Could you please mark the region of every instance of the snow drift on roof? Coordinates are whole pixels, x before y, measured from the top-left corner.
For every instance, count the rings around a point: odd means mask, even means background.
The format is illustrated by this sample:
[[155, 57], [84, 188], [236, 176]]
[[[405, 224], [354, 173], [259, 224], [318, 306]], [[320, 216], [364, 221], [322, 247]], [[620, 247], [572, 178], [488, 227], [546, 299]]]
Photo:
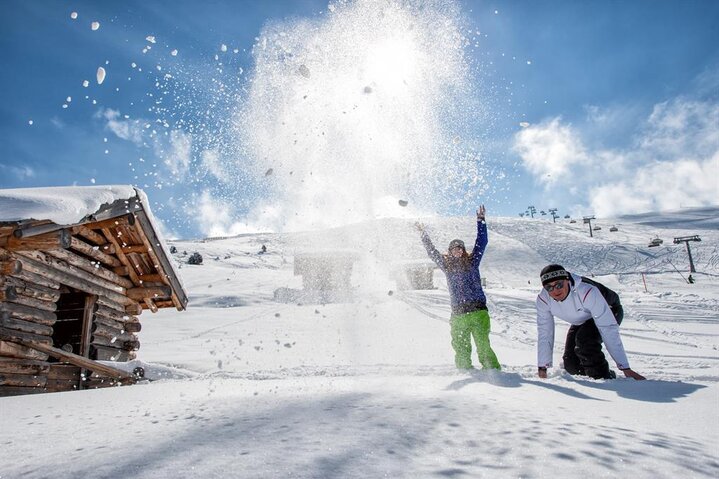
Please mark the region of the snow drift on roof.
[[60, 225], [78, 224], [86, 216], [96, 213], [103, 204], [109, 204], [118, 200], [134, 198], [137, 194], [135, 189], [128, 185], [114, 185], [110, 186], [58, 187], [11, 189], [0, 190], [0, 222], [12, 222], [29, 219], [38, 220], [49, 220]]

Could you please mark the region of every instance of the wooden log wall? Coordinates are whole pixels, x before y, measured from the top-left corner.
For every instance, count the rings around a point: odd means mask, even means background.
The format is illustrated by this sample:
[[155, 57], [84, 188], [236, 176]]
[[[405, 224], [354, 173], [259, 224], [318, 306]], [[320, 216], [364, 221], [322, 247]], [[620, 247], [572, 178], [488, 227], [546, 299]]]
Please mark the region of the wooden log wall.
[[[95, 297], [87, 320], [83, 319], [78, 323], [87, 324], [87, 334], [78, 329], [78, 337], [86, 337], [83, 355], [92, 359], [106, 361], [127, 361], [135, 358], [140, 343], [136, 335], [142, 328], [137, 316], [143, 312], [142, 300], [161, 294], [168, 295], [167, 286], [162, 282], [148, 284], [129, 272], [134, 270], [116, 258], [112, 254], [122, 255], [116, 242], [108, 241], [107, 237], [83, 226], [26, 237], [11, 236], [12, 230], [5, 228], [0, 234], [0, 259], [0, 396], [41, 392], [64, 391], [89, 387], [106, 387], [118, 384], [119, 379], [86, 370], [75, 365], [56, 362], [47, 354], [30, 346], [53, 346], [54, 327], [58, 319], [58, 303], [63, 293], [76, 290]], [[102, 226], [108, 229], [125, 223], [115, 221]], [[158, 274], [151, 279], [162, 278]]]

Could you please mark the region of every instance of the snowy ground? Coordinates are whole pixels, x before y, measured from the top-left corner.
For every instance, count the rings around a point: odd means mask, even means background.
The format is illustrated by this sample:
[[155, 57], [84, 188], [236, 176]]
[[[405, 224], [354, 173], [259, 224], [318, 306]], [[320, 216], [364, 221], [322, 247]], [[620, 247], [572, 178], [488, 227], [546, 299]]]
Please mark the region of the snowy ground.
[[[482, 267], [492, 320], [492, 342], [504, 372], [455, 371], [447, 322], [449, 311], [445, 279], [437, 271], [433, 291], [399, 291], [386, 270], [395, 262], [427, 259], [415, 232], [407, 221], [389, 219], [311, 234], [249, 235], [232, 238], [175, 242], [180, 272], [191, 296], [188, 312], [144, 313], [139, 360], [154, 381], [132, 387], [0, 399], [0, 478], [323, 477], [628, 477], [715, 477], [719, 476], [719, 212], [710, 209], [705, 214], [626, 218], [604, 223], [591, 239], [586, 225], [535, 219], [489, 218], [490, 242]], [[554, 368], [546, 381], [536, 378], [534, 302], [541, 267], [555, 261], [580, 274], [591, 274], [620, 293], [627, 313], [621, 331], [632, 367], [650, 380], [641, 382], [625, 379], [602, 381], [573, 378]], [[353, 269], [351, 297], [340, 303], [274, 301], [276, 288], [301, 289], [301, 277], [293, 275], [293, 258], [313, 244], [331, 251], [351, 247], [360, 258]], [[426, 219], [439, 248], [455, 237], [474, 241], [472, 218]], [[684, 247], [672, 245], [672, 237], [700, 234], [703, 242], [692, 244], [696, 284], [686, 284], [688, 261]], [[565, 326], [558, 321], [555, 365], [559, 364]], [[204, 265], [188, 266], [183, 251], [203, 254]], [[656, 234], [665, 239], [662, 247], [646, 248]], [[264, 243], [268, 253], [257, 254]]]

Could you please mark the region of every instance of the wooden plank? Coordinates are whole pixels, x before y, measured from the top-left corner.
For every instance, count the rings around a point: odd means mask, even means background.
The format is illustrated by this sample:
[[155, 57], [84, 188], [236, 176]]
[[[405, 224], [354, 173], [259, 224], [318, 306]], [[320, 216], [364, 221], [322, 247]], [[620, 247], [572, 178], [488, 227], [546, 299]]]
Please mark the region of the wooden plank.
[[104, 324], [95, 322], [92, 326], [92, 332], [93, 336], [100, 336], [105, 337], [111, 339], [115, 339], [119, 341], [129, 341], [136, 340], [136, 336], [130, 333], [108, 326]]
[[20, 273], [12, 276], [13, 278], [17, 278], [27, 282], [28, 283], [45, 287], [50, 289], [59, 290], [61, 286], [59, 282], [46, 278], [39, 274], [34, 273], [29, 271], [23, 271]]
[[44, 375], [32, 375], [22, 374], [0, 373], [0, 386], [38, 387], [45, 387], [47, 379]]
[[72, 237], [69, 231], [65, 229], [61, 229], [56, 231], [35, 236], [18, 238], [14, 236], [10, 237], [5, 248], [10, 251], [50, 250], [57, 249], [65, 249], [70, 247]]
[[20, 319], [17, 319], [0, 313], [0, 326], [17, 331], [52, 337], [53, 331], [52, 327], [37, 323]]
[[16, 343], [0, 340], [0, 356], [24, 359], [34, 359], [43, 361], [48, 359], [48, 355], [40, 352], [36, 350]]
[[112, 339], [100, 336], [92, 336], [92, 346], [104, 346], [116, 348], [121, 349], [127, 351], [137, 351], [140, 347], [140, 340], [125, 341], [121, 341], [117, 340], [113, 341]]
[[99, 247], [94, 247], [72, 236], [71, 238], [70, 248], [111, 267], [117, 267], [123, 264], [116, 258], [99, 250]]
[[24, 387], [2, 386], [0, 389], [0, 397], [7, 397], [23, 395], [34, 394], [39, 394], [43, 393], [50, 392], [47, 388], [33, 387]]
[[0, 373], [28, 374], [37, 375], [41, 374], [46, 375], [50, 368], [50, 364], [45, 361], [0, 357]]
[[123, 252], [121, 246], [109, 228], [102, 228], [101, 230], [103, 234], [107, 239], [111, 243], [115, 246], [117, 256], [120, 260], [122, 264], [128, 268], [128, 274], [132, 282], [138, 287], [141, 283], [141, 282], [137, 275], [132, 263]]
[[6, 312], [15, 318], [50, 326], [54, 325], [57, 319], [57, 315], [53, 312], [38, 309], [33, 307], [12, 303], [0, 303], [0, 313]]
[[83, 315], [80, 346], [80, 352], [83, 357], [89, 357], [90, 343], [90, 339], [93, 320], [93, 316], [97, 300], [97, 296], [93, 295], [88, 295], [85, 300]]
[[93, 275], [98, 276], [106, 280], [125, 288], [131, 288], [135, 285], [131, 281], [118, 275], [96, 262], [91, 261], [70, 251], [64, 250], [56, 250], [52, 251], [47, 251], [48, 254], [64, 261]]
[[95, 315], [98, 316], [111, 319], [116, 321], [120, 323], [124, 323], [132, 319], [132, 316], [127, 313], [123, 310], [119, 311], [113, 308], [103, 305], [98, 305], [95, 312]]
[[118, 226], [135, 225], [136, 219], [133, 213], [128, 213], [121, 216], [115, 217], [100, 221], [91, 222], [86, 224], [87, 227], [93, 230], [99, 230], [113, 228], [117, 228]]
[[97, 360], [105, 361], [126, 362], [136, 357], [135, 353], [116, 348], [97, 345], [91, 345], [91, 353], [95, 356]]
[[132, 374], [121, 370], [116, 369], [81, 356], [61, 350], [45, 344], [29, 343], [20, 343], [24, 345], [42, 352], [58, 359], [92, 371], [96, 371], [109, 377], [116, 378], [133, 378]]
[[122, 249], [123, 253], [127, 255], [127, 254], [134, 253], [146, 253], [148, 252], [148, 248], [144, 245], [140, 244], [142, 245], [131, 245], [123, 246]]
[[71, 364], [59, 363], [51, 363], [47, 375], [47, 379], [58, 379], [80, 381], [81, 368]]
[[114, 254], [114, 247], [111, 252], [109, 248], [113, 245], [109, 245], [104, 237], [87, 227], [83, 225], [72, 227], [71, 231], [73, 235], [78, 235], [91, 242], [96, 246], [99, 246], [101, 251], [108, 254]]
[[10, 285], [14, 287], [17, 294], [32, 298], [54, 303], [59, 299], [61, 294], [58, 290], [38, 285], [33, 284], [15, 277], [0, 277], [0, 289], [6, 285]]
[[88, 293], [106, 297], [113, 301], [126, 305], [134, 304], [135, 301], [125, 296], [124, 289], [115, 285], [114, 289], [121, 288], [124, 291], [121, 293], [107, 288], [102, 285], [108, 283], [99, 278], [88, 278], [88, 274], [83, 272], [81, 276], [77, 276], [66, 271], [60, 270], [29, 258], [23, 256], [22, 260], [24, 268], [37, 274], [41, 274], [60, 283], [82, 291]]
[[145, 304], [148, 308], [149, 309], [154, 313], [158, 312], [159, 309], [155, 302], [154, 302], [152, 298], [144, 298], [143, 300]]
[[96, 323], [105, 325], [111, 327], [120, 331], [125, 331], [125, 322], [101, 316], [99, 316], [96, 311], [94, 321]]
[[122, 266], [112, 268], [112, 271], [116, 274], [120, 276], [129, 276], [129, 270], [128, 266]]
[[126, 290], [126, 293], [129, 298], [140, 301], [146, 298], [163, 298], [170, 297], [172, 293], [171, 286], [155, 286], [134, 288]]
[[29, 333], [16, 331], [16, 330], [0, 327], [0, 340], [13, 342], [32, 347], [36, 344], [41, 343], [39, 344], [49, 345], [53, 343], [51, 337]]
[[149, 246], [152, 253], [151, 257], [159, 274], [165, 276], [167, 280], [167, 284], [171, 286], [172, 292], [171, 297], [177, 310], [181, 311], [185, 309], [188, 302], [187, 296], [179, 280], [175, 275], [175, 271], [169, 259], [165, 254], [157, 234], [152, 227], [152, 223], [147, 216], [144, 211], [136, 211], [136, 215], [139, 226], [135, 228], [145, 244]]
[[55, 302], [45, 301], [22, 295], [17, 295], [13, 300], [9, 301], [13, 303], [38, 309], [44, 311], [53, 312], [57, 311], [57, 305]]

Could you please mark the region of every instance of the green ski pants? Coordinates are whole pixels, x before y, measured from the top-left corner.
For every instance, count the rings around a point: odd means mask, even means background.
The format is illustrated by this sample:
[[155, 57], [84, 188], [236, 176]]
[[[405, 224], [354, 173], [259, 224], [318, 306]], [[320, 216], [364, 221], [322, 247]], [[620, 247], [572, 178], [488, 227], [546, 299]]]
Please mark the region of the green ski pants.
[[472, 350], [471, 339], [473, 336], [477, 351], [478, 359], [483, 368], [501, 370], [500, 364], [495, 354], [490, 345], [489, 335], [490, 329], [490, 318], [487, 310], [479, 310], [464, 314], [452, 315], [450, 320], [451, 328], [452, 346], [455, 352], [455, 363], [457, 368], [464, 369], [468, 369], [472, 367], [471, 356]]

